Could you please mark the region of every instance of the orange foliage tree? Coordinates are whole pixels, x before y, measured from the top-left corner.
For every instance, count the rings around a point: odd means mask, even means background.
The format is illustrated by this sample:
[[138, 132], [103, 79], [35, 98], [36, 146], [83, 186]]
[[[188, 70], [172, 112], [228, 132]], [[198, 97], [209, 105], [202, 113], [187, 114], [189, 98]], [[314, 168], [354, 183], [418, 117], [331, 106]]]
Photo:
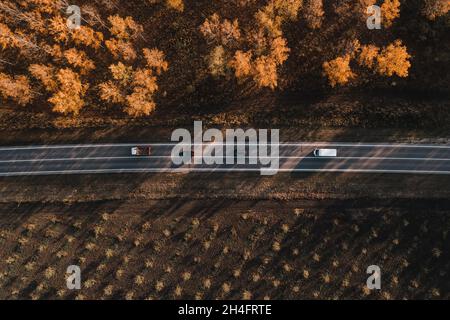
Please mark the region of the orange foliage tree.
[[[61, 0], [34, 0], [24, 1], [2, 0], [0, 4], [0, 48], [12, 57], [18, 56], [25, 61], [25, 66], [35, 81], [29, 82], [25, 76], [11, 77], [2, 72], [0, 96], [22, 104], [29, 103], [32, 97], [44, 97], [51, 105], [53, 111], [65, 114], [77, 115], [83, 107], [90, 87], [98, 87], [97, 79], [101, 79], [100, 92], [103, 100], [122, 104], [125, 112], [134, 116], [150, 114], [155, 108], [153, 96], [158, 87], [156, 77], [168, 69], [168, 65], [163, 52], [156, 49], [139, 50], [138, 38], [142, 39], [143, 27], [131, 17], [122, 17], [118, 15], [110, 15], [105, 22], [96, 7], [88, 4], [82, 7], [83, 17], [81, 27], [73, 29], [68, 28], [65, 12], [68, 2]], [[167, 0], [165, 4], [181, 12], [185, 8], [182, 0]], [[111, 56], [113, 60], [109, 69], [104, 68], [101, 60]], [[31, 95], [31, 85], [47, 94], [41, 95]], [[92, 73], [99, 65], [101, 69], [97, 71], [98, 77], [93, 77]], [[106, 42], [103, 32], [96, 30], [97, 27], [102, 28], [107, 36]], [[114, 5], [108, 5], [108, 10], [114, 9]], [[9, 62], [2, 59], [0, 63]], [[16, 86], [16, 91], [11, 89]]]
[[101, 99], [108, 102], [119, 104], [124, 104], [124, 111], [131, 116], [136, 117], [149, 115], [155, 110], [156, 106], [153, 97], [158, 88], [156, 75], [160, 74], [168, 69], [168, 63], [165, 59], [164, 54], [160, 51], [156, 49], [148, 49], [143, 49], [144, 67], [138, 68], [135, 71], [132, 66], [128, 66], [120, 62], [109, 67], [113, 79], [99, 85], [99, 94]]
[[[207, 40], [215, 46], [211, 53], [209, 67], [211, 73], [215, 75], [226, 75], [226, 68], [233, 70], [236, 78], [241, 79], [252, 77], [258, 87], [268, 87], [274, 90], [278, 84], [278, 69], [287, 59], [290, 50], [287, 46], [287, 42], [282, 33], [282, 24], [288, 20], [295, 20], [302, 6], [303, 0], [269, 0], [267, 4], [257, 11], [254, 16], [257, 27], [256, 31], [251, 24], [242, 31], [237, 19], [232, 22], [224, 18], [222, 22], [218, 14], [214, 14], [200, 26], [200, 31]], [[243, 6], [248, 3], [238, 3]], [[240, 48], [250, 48], [244, 51]]]
[[233, 58], [229, 63], [230, 67], [235, 70], [235, 74], [236, 78], [244, 78], [248, 76], [249, 76], [252, 71], [252, 65], [251, 60], [252, 56], [252, 52], [244, 52], [240, 50], [237, 50]]
[[12, 77], [4, 73], [0, 72], [0, 95], [5, 99], [10, 99], [15, 102], [22, 106], [27, 104], [31, 101], [32, 97], [31, 87], [29, 81], [27, 77], [22, 75]]
[[323, 5], [323, 1], [321, 0], [306, 0], [304, 7], [304, 17], [309, 28], [313, 29], [317, 29], [321, 27], [323, 19], [324, 14]]
[[222, 76], [226, 75], [227, 58], [227, 54], [223, 46], [221, 45], [217, 45], [210, 53], [208, 59], [208, 65], [209, 73], [214, 76], [216, 77], [218, 76]]
[[89, 86], [89, 85], [82, 82], [78, 74], [72, 70], [67, 68], [64, 68], [57, 70], [53, 67], [44, 65], [34, 64], [28, 68], [31, 74], [42, 83], [45, 89], [53, 95], [48, 100], [53, 106], [53, 111], [60, 113], [78, 115], [85, 103], [83, 99]]
[[278, 80], [277, 71], [277, 65], [274, 60], [267, 56], [261, 56], [256, 59], [254, 67], [254, 79], [258, 85], [258, 86], [263, 87], [270, 87], [271, 89], [275, 89], [277, 85]]
[[352, 53], [349, 53], [342, 57], [339, 57], [323, 64], [324, 73], [329, 79], [331, 86], [342, 85], [347, 83], [348, 81], [356, 76], [352, 71], [350, 66], [350, 62], [355, 56], [359, 65], [374, 70], [379, 74], [385, 76], [392, 76], [396, 75], [400, 77], [407, 77], [409, 69], [411, 66], [410, 59], [411, 57], [407, 51], [407, 49], [400, 40], [397, 40], [381, 49], [373, 45], [356, 46]]
[[[16, 2], [5, 0], [0, 5], [0, 15], [8, 13], [7, 24], [0, 24], [0, 44], [6, 49], [19, 49], [19, 58], [24, 60], [30, 74], [42, 84], [42, 88], [50, 94], [48, 100], [54, 111], [66, 114], [78, 114], [84, 104], [83, 99], [89, 86], [81, 80], [81, 76], [86, 75], [95, 68], [95, 64], [83, 49], [91, 49], [98, 50], [103, 40], [103, 34], [94, 30], [88, 26], [82, 26], [78, 29], [70, 30], [67, 25], [67, 18], [63, 10], [67, 7], [66, 1], [42, 0], [33, 0]], [[25, 78], [20, 78], [15, 83], [24, 93], [29, 85]], [[31, 96], [24, 94], [24, 98], [20, 103], [31, 102]], [[67, 68], [68, 64], [78, 70], [77, 71]]]
[[184, 8], [184, 4], [183, 0], [166, 0], [166, 3], [168, 7], [174, 9], [178, 11], [183, 12]]
[[401, 77], [408, 77], [408, 71], [411, 66], [411, 64], [409, 60], [411, 56], [408, 54], [407, 49], [400, 40], [396, 40], [395, 42], [385, 47], [377, 57], [377, 64], [376, 69], [379, 74], [384, 75], [391, 76], [395, 74]]
[[323, 67], [325, 75], [328, 77], [331, 86], [334, 87], [337, 85], [342, 85], [347, 83], [350, 79], [355, 77], [355, 75], [352, 71], [350, 67], [350, 62], [351, 56], [348, 54], [342, 57], [337, 57], [336, 59], [326, 62], [324, 62]]
[[214, 13], [211, 17], [206, 19], [200, 27], [200, 31], [208, 41], [219, 43], [223, 45], [227, 45], [231, 43], [239, 40], [241, 35], [238, 21], [236, 19], [232, 22], [227, 19], [221, 20], [218, 14]]
[[141, 35], [143, 31], [143, 27], [137, 23], [130, 17], [123, 18], [117, 15], [108, 17], [108, 20], [110, 24], [109, 31], [113, 37], [110, 39], [105, 41], [106, 46], [114, 57], [116, 59], [123, 59], [127, 61], [131, 61], [137, 59], [137, 54], [134, 48], [133, 41], [134, 40]]
[[29, 71], [33, 77], [37, 79], [41, 82], [45, 89], [45, 90], [50, 92], [55, 91], [57, 87], [57, 83], [55, 80], [55, 68], [51, 66], [39, 64], [33, 64], [28, 67]]
[[373, 68], [374, 66], [375, 59], [376, 59], [379, 53], [379, 48], [373, 45], [366, 45], [361, 47], [361, 51], [359, 55], [358, 60], [359, 65], [364, 66], [369, 68]]
[[72, 30], [71, 32], [71, 36], [73, 41], [76, 45], [82, 45], [96, 49], [96, 50], [99, 49], [103, 40], [103, 34], [100, 32], [95, 31], [91, 28], [86, 26], [81, 26], [80, 28]]
[[1, 45], [2, 49], [5, 49], [14, 45], [14, 40], [15, 38], [13, 33], [8, 26], [2, 23], [0, 23], [0, 47]]
[[88, 88], [88, 85], [81, 82], [79, 75], [75, 72], [67, 68], [58, 70], [56, 74], [56, 79], [58, 86], [57, 91], [48, 100], [53, 106], [53, 111], [64, 114], [69, 114], [78, 115], [81, 109], [85, 105], [83, 98], [85, 95]]
[[182, 0], [149, 0], [147, 1], [151, 4], [162, 3], [160, 2], [164, 1], [167, 7], [173, 9], [178, 10], [176, 11], [183, 12], [184, 10], [184, 1]]
[[429, 20], [434, 20], [438, 17], [442, 16], [446, 14], [450, 11], [450, 1], [448, 0], [426, 0], [423, 2], [425, 2], [422, 10], [422, 14], [426, 16]]
[[82, 51], [73, 48], [66, 50], [63, 54], [68, 63], [73, 66], [80, 69], [81, 74], [84, 75], [89, 73], [90, 71], [95, 69], [95, 65], [93, 61], [87, 57], [86, 53]]
[[385, 0], [381, 6], [382, 17], [383, 19], [383, 24], [387, 27], [393, 26], [392, 25], [394, 20], [400, 16], [400, 1], [398, 0]]

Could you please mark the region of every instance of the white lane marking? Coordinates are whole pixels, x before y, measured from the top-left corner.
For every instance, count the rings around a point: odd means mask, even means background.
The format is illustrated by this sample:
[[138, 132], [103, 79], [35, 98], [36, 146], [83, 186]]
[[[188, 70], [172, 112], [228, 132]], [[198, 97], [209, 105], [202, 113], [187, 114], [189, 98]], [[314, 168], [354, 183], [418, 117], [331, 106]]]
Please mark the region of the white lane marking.
[[396, 143], [398, 144], [382, 143], [356, 143], [334, 142], [317, 142], [293, 143], [288, 142], [284, 143], [281, 143], [280, 146], [331, 146], [354, 147], [383, 147], [392, 148], [396, 147], [401, 148], [403, 147], [408, 148], [441, 148], [448, 149], [450, 148], [450, 144], [435, 144], [437, 145], [429, 144], [402, 144]]
[[[354, 147], [368, 147], [405, 148], [427, 148], [450, 149], [450, 144], [443, 145], [441, 144], [407, 144], [371, 143], [328, 142], [288, 142], [284, 143], [280, 143], [277, 145], [281, 147], [288, 146], [295, 146], [299, 147], [304, 146], [331, 146]], [[130, 147], [139, 145], [146, 146], [173, 146], [179, 143], [174, 142], [172, 143], [139, 143], [131, 144], [133, 143], [121, 144], [102, 144], [58, 145], [23, 146], [1, 147], [0, 151], [29, 150], [38, 149], [56, 149], [79, 148], [92, 148], [115, 147]], [[228, 145], [225, 143], [221, 144], [217, 143], [217, 145]], [[243, 144], [233, 144], [236, 145], [245, 145]], [[244, 144], [248, 146], [252, 144]], [[209, 144], [207, 142], [203, 144]]]
[[46, 149], [57, 149], [80, 148], [93, 148], [100, 147], [98, 148], [109, 147], [126, 147], [141, 146], [145, 146], [156, 145], [154, 144], [150, 144], [143, 143], [139, 144], [94, 144], [72, 145], [50, 145], [28, 146], [20, 146], [2, 147], [1, 146], [0, 151], [6, 151], [23, 150]]
[[[203, 168], [185, 168], [169, 169], [171, 168], [157, 169], [137, 168], [135, 169], [116, 169], [82, 170], [54, 171], [17, 172], [4, 173], [0, 173], [0, 176], [6, 177], [7, 176], [36, 175], [74, 174], [83, 174], [106, 173], [165, 173], [169, 172], [176, 173], [205, 172], [230, 172], [234, 171], [239, 172], [260, 172], [262, 169], [246, 169], [232, 168], [228, 169], [222, 168], [211, 169]], [[365, 173], [393, 173], [416, 174], [427, 174], [450, 175], [450, 171], [440, 171], [418, 170], [417, 171], [411, 170], [397, 170], [365, 169], [279, 169], [278, 172], [342, 172]]]
[[[18, 159], [4, 160], [0, 160], [0, 163], [33, 162], [45, 162], [66, 161], [76, 161], [97, 160], [113, 160], [118, 159], [116, 160], [125, 159], [141, 159], [160, 158], [156, 156], [128, 156], [126, 157], [96, 157], [74, 158], [54, 158], [46, 159], [48, 158], [36, 159]], [[163, 158], [167, 158], [167, 156], [163, 156], [165, 157], [160, 157]]]
[[[170, 159], [171, 156], [126, 156], [122, 157], [96, 157], [74, 158], [52, 158], [48, 159], [44, 158], [40, 159], [22, 159], [0, 160], [0, 163], [12, 163], [35, 162], [77, 161], [100, 160], [118, 160], [133, 159], [137, 160], [142, 159]], [[316, 157], [308, 156], [304, 157], [288, 156], [281, 156], [277, 159], [315, 159], [319, 160], [321, 159], [332, 160], [336, 159], [355, 160], [386, 160], [409, 161], [450, 161], [450, 158], [422, 158], [388, 157]], [[255, 157], [245, 156], [244, 159], [272, 159], [269, 156], [265, 157]], [[227, 156], [221, 158], [231, 159], [235, 159], [237, 157], [225, 157]], [[215, 159], [212, 156], [211, 159]]]

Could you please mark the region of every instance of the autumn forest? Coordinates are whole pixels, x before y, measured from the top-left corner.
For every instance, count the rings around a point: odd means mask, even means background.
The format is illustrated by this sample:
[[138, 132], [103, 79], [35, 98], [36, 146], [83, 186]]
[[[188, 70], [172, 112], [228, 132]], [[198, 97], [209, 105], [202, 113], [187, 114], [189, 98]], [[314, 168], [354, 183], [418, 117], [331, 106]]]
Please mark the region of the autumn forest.
[[[160, 0], [141, 1], [131, 4], [124, 1], [76, 1], [69, 3], [64, 0], [5, 0], [0, 3], [0, 94], [3, 104], [17, 108], [29, 108], [34, 105], [44, 106], [48, 112], [77, 116], [86, 108], [110, 108], [132, 117], [151, 116], [157, 108], [176, 102], [175, 95], [196, 100], [195, 90], [209, 90], [203, 83], [211, 79], [213, 85], [230, 86], [237, 97], [243, 92], [268, 92], [272, 94], [286, 90], [302, 91], [306, 82], [311, 86], [339, 90], [348, 87], [355, 87], [360, 90], [374, 83], [378, 86], [390, 86], [392, 81], [412, 87], [419, 85], [408, 79], [412, 68], [431, 68], [427, 64], [428, 54], [434, 66], [441, 59], [448, 59], [448, 53], [421, 52], [413, 38], [431, 36], [424, 40], [432, 47], [448, 29], [448, 14], [450, 3], [445, 0], [404, 1], [394, 0], [325, 1], [311, 0], [241, 0], [219, 1], [209, 4], [204, 1]], [[381, 30], [369, 30], [365, 24], [369, 16], [367, 8], [374, 4], [381, 6], [382, 23]], [[73, 3], [81, 7], [81, 27], [73, 29], [68, 28], [66, 8]], [[429, 28], [426, 33], [411, 35], [415, 21], [421, 21], [417, 28]], [[398, 23], [406, 13], [409, 23]], [[448, 78], [444, 78], [436, 87], [444, 87]]]

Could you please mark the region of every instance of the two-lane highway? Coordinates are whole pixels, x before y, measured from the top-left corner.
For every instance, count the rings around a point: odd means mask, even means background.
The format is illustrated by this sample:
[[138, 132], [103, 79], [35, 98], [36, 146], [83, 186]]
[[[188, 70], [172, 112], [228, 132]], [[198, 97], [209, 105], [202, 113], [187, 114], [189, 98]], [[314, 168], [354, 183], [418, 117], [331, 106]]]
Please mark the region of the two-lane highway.
[[[205, 172], [260, 171], [261, 165], [249, 164], [247, 155], [246, 164], [220, 165], [208, 165], [204, 164], [175, 166], [172, 162], [171, 151], [175, 144], [106, 144], [0, 147], [0, 176], [101, 173], [142, 172]], [[352, 172], [385, 173], [438, 174], [450, 174], [450, 145], [388, 144], [303, 142], [305, 143], [283, 143], [279, 145], [279, 152], [280, 172]], [[312, 153], [315, 148], [336, 148], [339, 156], [331, 158], [316, 158]], [[152, 147], [152, 155], [145, 157], [131, 156], [130, 148], [137, 145], [147, 145]]]

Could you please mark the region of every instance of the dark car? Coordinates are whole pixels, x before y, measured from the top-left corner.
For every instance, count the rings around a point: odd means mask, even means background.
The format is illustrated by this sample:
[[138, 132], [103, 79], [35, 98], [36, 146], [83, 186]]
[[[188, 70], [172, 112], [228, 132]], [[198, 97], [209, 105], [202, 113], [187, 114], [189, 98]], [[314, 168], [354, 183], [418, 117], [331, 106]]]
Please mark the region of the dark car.
[[131, 148], [131, 154], [134, 156], [147, 156], [151, 155], [151, 147], [145, 146], [137, 146]]

